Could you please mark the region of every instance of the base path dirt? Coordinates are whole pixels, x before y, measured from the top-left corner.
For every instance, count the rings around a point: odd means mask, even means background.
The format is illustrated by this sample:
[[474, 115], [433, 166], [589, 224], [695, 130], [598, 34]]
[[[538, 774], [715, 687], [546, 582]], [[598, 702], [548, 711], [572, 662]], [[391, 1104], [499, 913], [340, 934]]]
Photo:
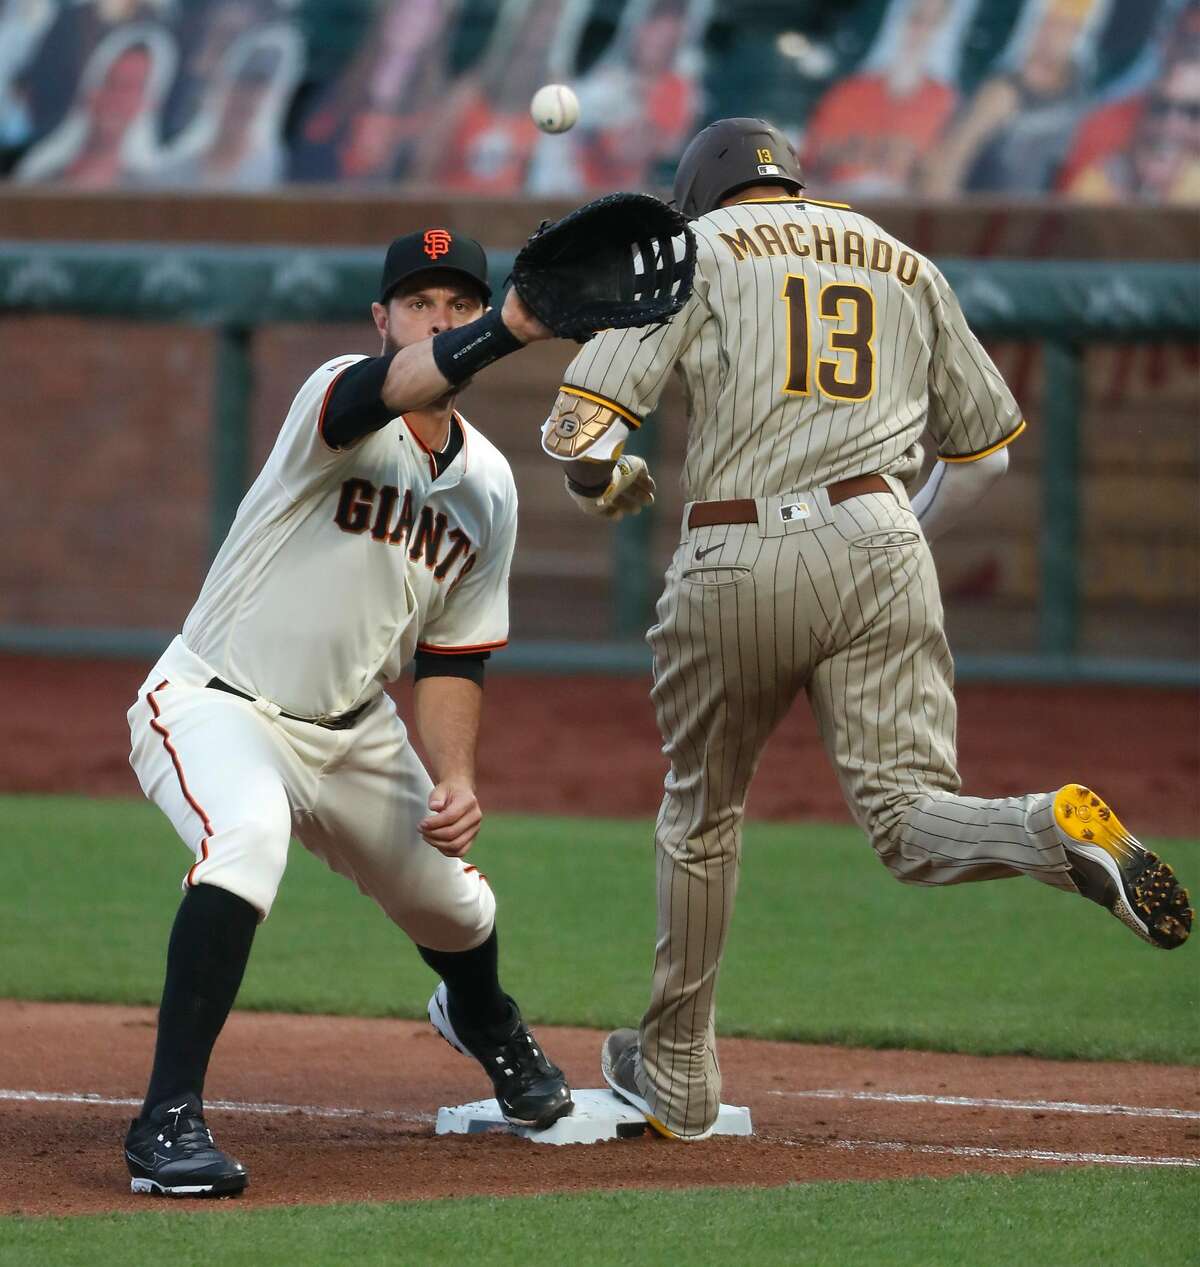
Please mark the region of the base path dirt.
[[[649, 1136], [594, 1145], [546, 1146], [505, 1134], [468, 1137], [434, 1135], [436, 1109], [487, 1095], [488, 1087], [478, 1067], [453, 1051], [426, 1025], [400, 1021], [234, 1013], [214, 1057], [207, 1086], [210, 1099], [235, 1102], [208, 1115], [220, 1144], [248, 1165], [251, 1186], [241, 1200], [188, 1204], [203, 1209], [620, 1188], [774, 1184], [829, 1179], [869, 1179], [1011, 1171], [1076, 1163], [1119, 1165], [1137, 1160], [1200, 1167], [1200, 1088], [1193, 1069], [1143, 1064], [1075, 1063], [824, 1047], [734, 1039], [721, 1042], [727, 1099], [751, 1108], [756, 1135], [683, 1146]], [[0, 1002], [0, 1133], [8, 1145], [0, 1155], [0, 1215], [145, 1210], [159, 1204], [130, 1193], [120, 1143], [145, 1079], [152, 1052], [155, 1014], [144, 1008]], [[597, 1086], [600, 1033], [576, 1029], [542, 1029], [539, 1036], [575, 1086]]]
[[[1089, 783], [1111, 802], [1135, 833], [1193, 836], [1200, 818], [1200, 694], [1193, 691], [1120, 688], [972, 685], [958, 690], [960, 764], [965, 793], [996, 797], [1052, 789], [1074, 780]], [[648, 696], [649, 681], [637, 678], [494, 675], [489, 678], [479, 758], [479, 787], [484, 809], [649, 818], [658, 809], [665, 764]], [[85, 661], [0, 655], [0, 696], [21, 725], [0, 734], [0, 792], [35, 791], [140, 796], [129, 765], [126, 715], [150, 664], [119, 661]], [[804, 701], [798, 702], [769, 744], [751, 790], [747, 814], [752, 818], [848, 821], [846, 808]], [[619, 778], [581, 778], [583, 770], [619, 771]], [[408, 689], [399, 689], [403, 709]]]
[[[209, 1114], [221, 1143], [248, 1165], [252, 1178], [247, 1197], [201, 1208], [616, 1188], [773, 1183], [1004, 1171], [1088, 1161], [1118, 1166], [1139, 1158], [1200, 1167], [1200, 1090], [1194, 1070], [1152, 1065], [1063, 1063], [725, 1040], [721, 1048], [728, 1100], [751, 1107], [756, 1136], [684, 1146], [648, 1137], [599, 1145], [552, 1147], [509, 1136], [435, 1137], [436, 1107], [483, 1097], [489, 1090], [481, 1072], [423, 1026], [397, 1021], [234, 1014], [212, 1060], [208, 1096], [237, 1103]], [[155, 1017], [149, 1009], [0, 1002], [0, 1209], [2, 1213], [61, 1214], [149, 1208], [155, 1203], [129, 1194], [120, 1143], [151, 1063]], [[1200, 758], [1195, 691], [975, 686], [960, 690], [960, 765], [969, 794], [1008, 795], [1087, 780], [1112, 802], [1133, 829], [1148, 835], [1194, 835], [1200, 816]], [[488, 685], [478, 776], [484, 809], [650, 817], [659, 802], [664, 765], [644, 680], [493, 675]], [[139, 796], [130, 768], [125, 715], [149, 666], [117, 661], [84, 662], [0, 655], [0, 688], [10, 715], [21, 719], [0, 751], [0, 790]], [[846, 820], [846, 810], [803, 703], [783, 723], [760, 767], [747, 807], [752, 818]], [[575, 1086], [598, 1086], [598, 1033], [565, 1029], [540, 1034]], [[580, 769], [619, 771], [619, 779], [580, 779]]]

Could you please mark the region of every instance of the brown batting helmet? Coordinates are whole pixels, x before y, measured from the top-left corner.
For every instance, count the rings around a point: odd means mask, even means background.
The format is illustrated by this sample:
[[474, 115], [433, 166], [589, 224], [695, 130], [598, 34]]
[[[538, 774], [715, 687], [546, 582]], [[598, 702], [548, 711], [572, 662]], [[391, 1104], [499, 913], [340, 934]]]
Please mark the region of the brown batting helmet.
[[676, 207], [690, 220], [716, 209], [724, 198], [741, 189], [758, 184], [780, 184], [796, 193], [804, 187], [799, 159], [793, 147], [781, 130], [762, 118], [729, 118], [716, 121], [697, 134], [681, 156], [675, 176], [673, 194]]

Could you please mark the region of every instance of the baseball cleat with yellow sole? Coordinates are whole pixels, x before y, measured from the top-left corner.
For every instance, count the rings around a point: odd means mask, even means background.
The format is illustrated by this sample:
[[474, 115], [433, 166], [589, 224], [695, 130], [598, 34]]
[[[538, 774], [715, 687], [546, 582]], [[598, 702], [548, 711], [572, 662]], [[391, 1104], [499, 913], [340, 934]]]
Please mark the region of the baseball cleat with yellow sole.
[[688, 1142], [704, 1140], [712, 1135], [712, 1126], [699, 1133], [684, 1135], [670, 1129], [654, 1115], [648, 1102], [639, 1089], [637, 1081], [637, 1067], [640, 1062], [638, 1031], [630, 1028], [623, 1028], [611, 1032], [604, 1040], [601, 1053], [601, 1066], [602, 1076], [617, 1096], [641, 1112], [653, 1130], [666, 1138]]
[[1171, 867], [1145, 848], [1128, 832], [1108, 805], [1085, 785], [1068, 784], [1055, 793], [1053, 805], [1054, 820], [1072, 868], [1072, 877], [1082, 895], [1104, 906], [1141, 939], [1162, 949], [1174, 949], [1188, 939], [1194, 915], [1187, 892], [1177, 880]]

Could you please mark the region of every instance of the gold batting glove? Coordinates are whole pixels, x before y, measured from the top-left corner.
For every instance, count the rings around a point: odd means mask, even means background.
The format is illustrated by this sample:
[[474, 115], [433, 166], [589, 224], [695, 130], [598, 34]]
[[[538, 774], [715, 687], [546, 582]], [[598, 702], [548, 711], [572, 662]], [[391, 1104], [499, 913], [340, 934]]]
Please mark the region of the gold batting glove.
[[611, 521], [617, 521], [629, 514], [635, 514], [654, 502], [655, 483], [644, 460], [635, 456], [623, 456], [614, 464], [610, 481], [598, 496], [588, 496], [573, 489], [568, 478], [566, 485], [568, 493], [574, 502], [586, 513]]

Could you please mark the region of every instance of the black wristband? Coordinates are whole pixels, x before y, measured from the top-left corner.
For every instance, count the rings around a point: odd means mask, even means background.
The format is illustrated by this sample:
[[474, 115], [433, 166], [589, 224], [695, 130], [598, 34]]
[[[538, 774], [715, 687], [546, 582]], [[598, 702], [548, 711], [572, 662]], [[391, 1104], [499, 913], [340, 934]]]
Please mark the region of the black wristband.
[[481, 318], [458, 328], [442, 332], [434, 336], [432, 342], [432, 353], [438, 369], [450, 384], [457, 385], [500, 358], [525, 346], [503, 323], [499, 308], [493, 308]]
[[603, 483], [584, 485], [567, 474], [566, 481], [568, 488], [577, 495], [589, 498], [599, 498], [605, 491], [612, 481], [611, 477]]

